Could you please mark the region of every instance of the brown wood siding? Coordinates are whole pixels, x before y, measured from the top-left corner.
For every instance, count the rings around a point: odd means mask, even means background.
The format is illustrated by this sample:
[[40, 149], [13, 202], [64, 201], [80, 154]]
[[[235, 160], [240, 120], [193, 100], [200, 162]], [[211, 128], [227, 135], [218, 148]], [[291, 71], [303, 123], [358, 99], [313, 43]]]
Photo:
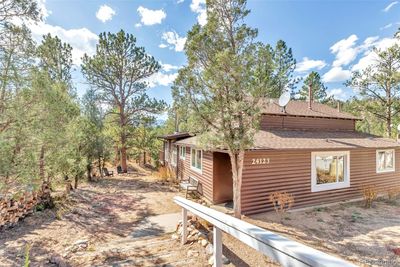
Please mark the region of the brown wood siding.
[[233, 200], [233, 186], [232, 171], [230, 159], [229, 155], [227, 153], [213, 152], [213, 173], [214, 181], [213, 203], [217, 204]]
[[190, 147], [186, 147], [186, 155], [184, 160], [180, 160], [180, 170], [178, 170], [179, 178], [186, 179], [190, 176], [198, 179], [201, 186], [200, 190], [202, 195], [212, 202], [213, 200], [213, 156], [212, 152], [203, 151], [202, 170], [201, 174], [191, 169], [190, 163], [191, 159], [191, 151]]
[[[272, 192], [281, 191], [285, 191], [293, 194], [295, 201], [294, 208], [297, 208], [347, 200], [361, 197], [361, 187], [365, 185], [375, 185], [381, 192], [385, 192], [389, 187], [400, 187], [400, 150], [396, 148], [395, 157], [395, 172], [380, 173], [376, 173], [376, 149], [355, 149], [346, 151], [350, 151], [350, 187], [341, 189], [316, 192], [311, 192], [311, 152], [319, 152], [317, 151], [252, 151], [246, 152], [245, 156], [242, 185], [242, 214], [251, 214], [265, 212], [274, 210], [268, 198]], [[270, 158], [270, 163], [266, 165], [252, 165], [252, 158]]]
[[313, 129], [336, 130], [355, 130], [355, 122], [356, 121], [352, 120], [321, 118], [302, 117], [290, 116], [264, 115], [261, 117], [260, 127], [264, 130], [281, 128], [279, 129]]

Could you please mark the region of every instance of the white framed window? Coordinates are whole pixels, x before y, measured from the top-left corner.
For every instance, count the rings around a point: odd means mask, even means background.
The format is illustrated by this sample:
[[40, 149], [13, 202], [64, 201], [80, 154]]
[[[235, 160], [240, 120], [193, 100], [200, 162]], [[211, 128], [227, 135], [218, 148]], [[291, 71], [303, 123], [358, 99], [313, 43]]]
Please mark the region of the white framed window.
[[165, 155], [164, 153], [165, 161], [167, 161], [168, 163], [170, 155], [169, 154], [169, 142], [166, 142], [165, 145]]
[[195, 149], [191, 148], [191, 169], [200, 173], [202, 173], [202, 160], [203, 154], [202, 150]]
[[177, 147], [175, 146], [172, 147], [171, 165], [173, 166], [177, 166], [177, 155], [178, 157], [177, 151]]
[[185, 159], [186, 155], [186, 147], [182, 146], [181, 145], [179, 151], [180, 149], [180, 159]]
[[328, 151], [324, 152], [312, 152], [311, 155], [312, 166], [311, 167], [311, 191], [314, 192], [337, 189], [343, 188], [350, 187], [350, 155], [349, 151]]
[[395, 170], [395, 150], [393, 149], [384, 149], [382, 150], [377, 150], [376, 153], [376, 171], [377, 173], [394, 172]]

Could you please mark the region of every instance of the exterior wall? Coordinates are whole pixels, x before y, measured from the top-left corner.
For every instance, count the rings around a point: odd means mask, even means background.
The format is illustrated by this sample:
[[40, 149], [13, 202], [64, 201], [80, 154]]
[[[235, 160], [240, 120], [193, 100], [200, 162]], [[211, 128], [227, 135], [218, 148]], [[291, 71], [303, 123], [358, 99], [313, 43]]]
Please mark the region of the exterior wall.
[[[179, 153], [178, 149], [178, 164], [177, 162], [178, 169], [172, 166], [171, 166], [170, 162], [166, 162], [166, 166], [170, 167], [174, 172], [179, 180], [186, 179], [190, 176], [195, 178], [199, 180], [200, 185], [199, 189], [200, 193], [210, 201], [213, 202], [213, 153], [211, 152], [203, 151], [202, 168], [202, 172], [200, 173], [192, 169], [190, 164], [191, 158], [191, 151], [190, 147], [186, 147], [185, 159], [181, 159]], [[172, 150], [173, 145], [170, 144], [171, 147], [170, 152], [172, 157]]]
[[336, 119], [322, 118], [302, 117], [290, 116], [268, 115], [263, 115], [261, 119], [260, 126], [262, 130], [282, 128], [289, 129], [312, 129], [335, 130], [348, 130], [355, 131], [355, 121], [353, 120]]
[[[361, 197], [361, 187], [367, 185], [373, 185], [385, 192], [386, 189], [395, 186], [400, 186], [400, 149], [396, 149], [395, 156], [395, 172], [376, 173], [376, 149], [354, 149], [345, 151], [350, 151], [350, 187], [342, 189], [336, 189], [327, 191], [315, 192], [311, 192], [311, 152], [318, 152], [309, 150], [289, 151], [248, 151], [245, 155], [242, 185], [242, 210], [243, 214], [251, 214], [265, 212], [274, 210], [269, 200], [270, 193], [278, 191], [284, 191], [293, 194], [295, 203], [293, 208], [297, 208], [335, 202], [357, 198]], [[263, 165], [252, 165], [252, 158], [269, 158], [269, 164]]]
[[233, 200], [233, 186], [232, 171], [230, 159], [229, 155], [226, 153], [213, 152], [213, 175], [214, 179], [213, 182], [214, 184], [213, 201], [215, 204], [222, 203]]

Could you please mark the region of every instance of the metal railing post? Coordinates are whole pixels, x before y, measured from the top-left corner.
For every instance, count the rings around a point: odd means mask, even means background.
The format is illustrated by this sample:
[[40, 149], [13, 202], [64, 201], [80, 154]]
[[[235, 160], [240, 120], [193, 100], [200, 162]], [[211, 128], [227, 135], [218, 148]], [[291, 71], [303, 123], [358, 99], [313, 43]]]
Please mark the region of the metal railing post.
[[184, 208], [182, 208], [182, 233], [181, 244], [184, 245], [187, 241], [187, 210]]
[[220, 229], [214, 226], [213, 229], [213, 249], [214, 255], [213, 253], [214, 261], [214, 267], [222, 267], [222, 234]]

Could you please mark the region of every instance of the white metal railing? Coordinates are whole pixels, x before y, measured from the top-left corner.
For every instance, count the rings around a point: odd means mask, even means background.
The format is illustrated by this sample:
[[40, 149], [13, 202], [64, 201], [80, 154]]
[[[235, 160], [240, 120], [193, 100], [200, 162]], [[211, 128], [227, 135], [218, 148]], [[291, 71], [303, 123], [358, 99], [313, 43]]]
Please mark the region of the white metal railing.
[[222, 239], [221, 230], [229, 234], [284, 266], [311, 266], [316, 267], [320, 266], [339, 267], [345, 267], [356, 266], [348, 262], [287, 238], [228, 215], [206, 207], [194, 202], [181, 197], [176, 196], [173, 201], [182, 207], [182, 244], [185, 244], [187, 240], [187, 210], [214, 225], [213, 233], [214, 266], [218, 267], [222, 267]]

